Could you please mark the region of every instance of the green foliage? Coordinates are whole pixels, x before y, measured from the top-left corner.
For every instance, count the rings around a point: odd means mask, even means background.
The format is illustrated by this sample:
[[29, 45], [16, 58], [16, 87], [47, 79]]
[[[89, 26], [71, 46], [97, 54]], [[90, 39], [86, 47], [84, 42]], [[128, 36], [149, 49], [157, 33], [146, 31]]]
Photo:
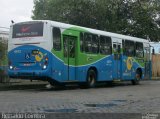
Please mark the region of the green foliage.
[[142, 0], [144, 1], [136, 0], [34, 0], [34, 7], [33, 14], [32, 18], [36, 20], [39, 19], [51, 20], [68, 23], [83, 26], [111, 32], [114, 32], [137, 37], [145, 38], [149, 37], [152, 41], [160, 40], [160, 1], [158, 0]]
[[6, 44], [2, 42], [0, 42], [0, 66], [8, 65], [7, 64], [7, 44]]

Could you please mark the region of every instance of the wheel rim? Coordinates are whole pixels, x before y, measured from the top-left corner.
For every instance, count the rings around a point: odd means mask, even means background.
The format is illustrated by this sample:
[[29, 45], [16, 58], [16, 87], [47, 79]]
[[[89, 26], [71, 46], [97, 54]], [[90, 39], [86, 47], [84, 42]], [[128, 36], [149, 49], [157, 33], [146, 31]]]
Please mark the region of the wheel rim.
[[91, 86], [95, 84], [95, 78], [93, 74], [90, 74], [89, 77], [88, 82], [89, 80], [89, 83]]
[[140, 74], [136, 74], [136, 80], [140, 80]]

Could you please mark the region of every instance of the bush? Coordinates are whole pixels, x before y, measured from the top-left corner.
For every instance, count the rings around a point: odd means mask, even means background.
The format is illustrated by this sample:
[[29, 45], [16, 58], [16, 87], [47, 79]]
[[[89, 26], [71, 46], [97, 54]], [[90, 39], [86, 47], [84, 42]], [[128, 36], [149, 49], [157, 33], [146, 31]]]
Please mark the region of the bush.
[[0, 66], [6, 66], [7, 64], [7, 44], [6, 44], [2, 42], [0, 42]]
[[7, 74], [6, 70], [1, 67], [0, 68], [0, 83], [8, 83], [10, 80]]

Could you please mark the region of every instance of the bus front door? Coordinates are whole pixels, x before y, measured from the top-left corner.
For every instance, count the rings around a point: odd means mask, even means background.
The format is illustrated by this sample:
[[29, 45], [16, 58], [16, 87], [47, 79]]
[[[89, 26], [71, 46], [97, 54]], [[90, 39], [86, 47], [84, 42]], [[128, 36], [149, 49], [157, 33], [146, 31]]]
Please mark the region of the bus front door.
[[75, 69], [76, 59], [75, 60], [76, 56], [76, 45], [77, 37], [65, 35], [63, 37], [63, 49], [64, 55], [63, 53], [64, 57], [64, 73], [63, 71], [64, 79], [65, 81], [69, 81], [76, 80], [75, 77], [76, 79], [76, 73]]
[[117, 80], [121, 79], [121, 43], [117, 42], [114, 42], [113, 45], [113, 62], [114, 60], [113, 65], [113, 80]]

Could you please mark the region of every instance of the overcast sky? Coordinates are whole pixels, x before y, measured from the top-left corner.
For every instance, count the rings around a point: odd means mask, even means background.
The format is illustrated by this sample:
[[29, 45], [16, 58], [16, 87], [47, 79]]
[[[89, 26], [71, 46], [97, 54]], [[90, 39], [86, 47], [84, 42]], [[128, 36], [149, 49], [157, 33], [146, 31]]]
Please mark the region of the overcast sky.
[[10, 24], [11, 24], [11, 20], [15, 21], [13, 22], [18, 22], [27, 20], [31, 20], [32, 13], [33, 7], [33, 0], [0, 0], [0, 27], [5, 27], [9, 28]]

